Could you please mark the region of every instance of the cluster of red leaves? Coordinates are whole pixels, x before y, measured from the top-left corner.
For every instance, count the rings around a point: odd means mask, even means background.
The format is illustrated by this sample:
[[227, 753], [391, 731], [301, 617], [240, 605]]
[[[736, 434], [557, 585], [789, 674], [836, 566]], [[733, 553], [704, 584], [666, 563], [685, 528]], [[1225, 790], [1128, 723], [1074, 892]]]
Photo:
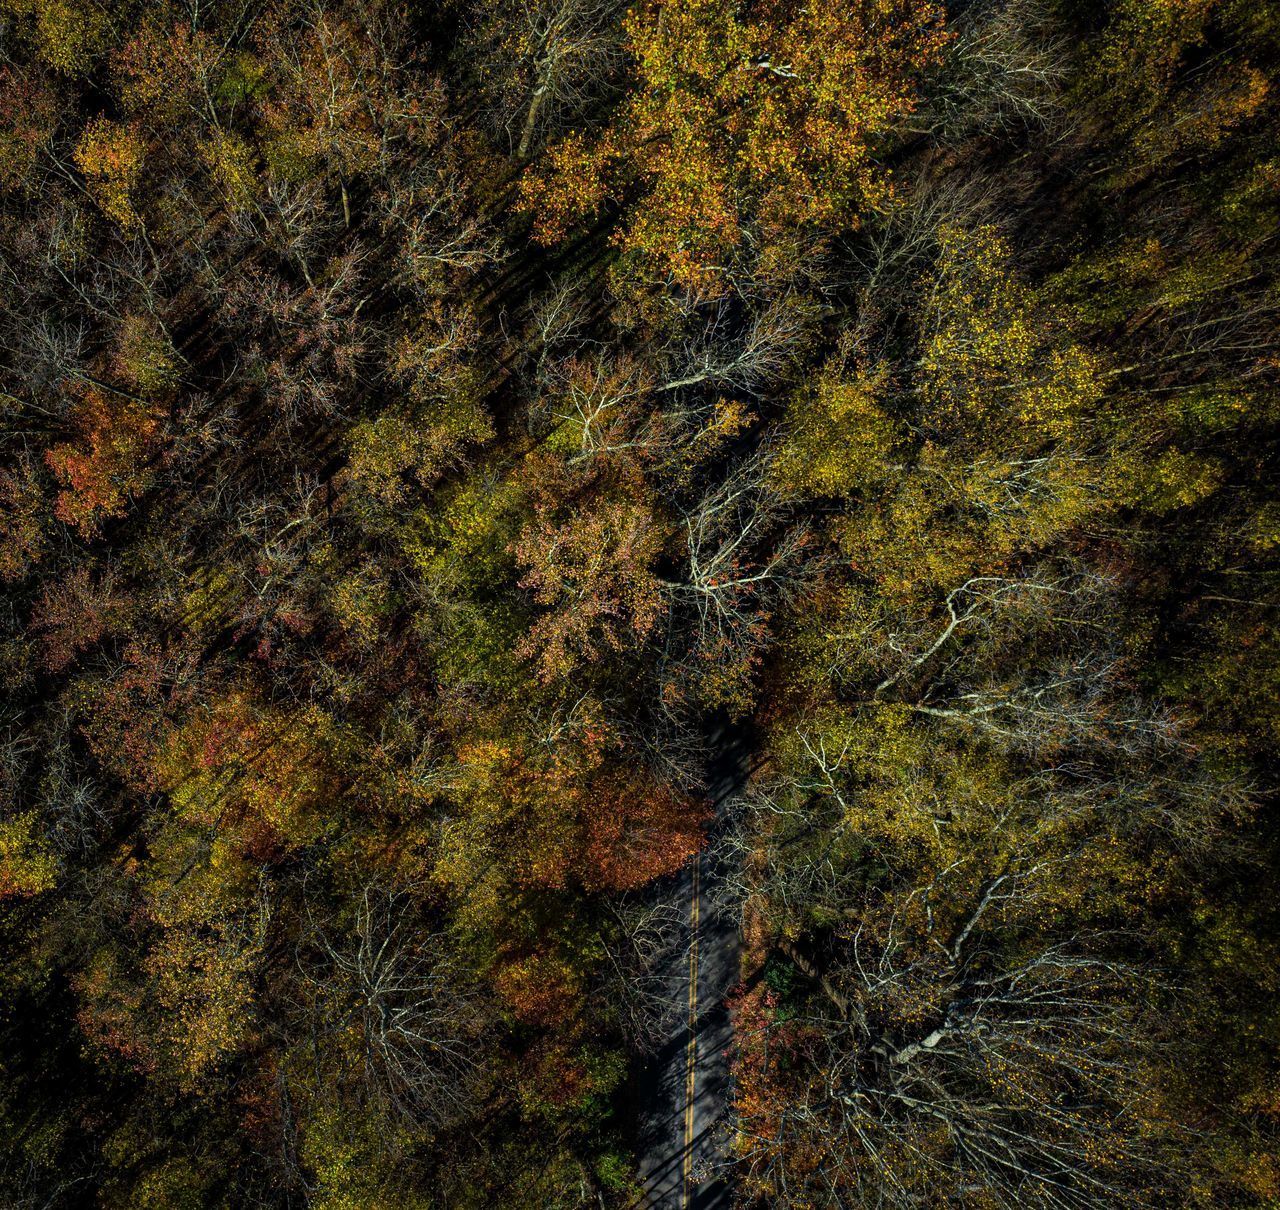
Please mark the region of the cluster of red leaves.
[[44, 661], [48, 671], [57, 672], [67, 667], [78, 654], [92, 647], [121, 623], [127, 607], [126, 599], [117, 592], [110, 574], [96, 580], [92, 579], [87, 567], [79, 567], [64, 578], [48, 582], [37, 603], [32, 620], [32, 628], [42, 633], [45, 651]]
[[160, 423], [153, 411], [132, 400], [109, 394], [87, 385], [71, 417], [77, 435], [76, 440], [51, 447], [45, 454], [46, 463], [64, 487], [55, 504], [55, 515], [64, 523], [76, 526], [84, 537], [96, 536], [105, 520], [124, 515], [128, 501], [146, 488], [149, 478], [147, 462]]
[[171, 726], [173, 713], [196, 692], [196, 653], [163, 647], [154, 642], [129, 642], [114, 675], [94, 688], [83, 728], [88, 747], [99, 762], [133, 788], [147, 793], [158, 788], [157, 756], [161, 742]]
[[627, 758], [620, 736], [606, 724], [589, 716], [566, 725], [552, 743], [515, 739], [505, 743], [489, 741], [467, 745], [457, 756], [472, 772], [487, 812], [500, 802], [506, 823], [500, 841], [504, 861], [518, 886], [558, 890], [575, 883], [589, 890], [626, 890], [680, 868], [701, 845], [706, 805], [681, 794]]

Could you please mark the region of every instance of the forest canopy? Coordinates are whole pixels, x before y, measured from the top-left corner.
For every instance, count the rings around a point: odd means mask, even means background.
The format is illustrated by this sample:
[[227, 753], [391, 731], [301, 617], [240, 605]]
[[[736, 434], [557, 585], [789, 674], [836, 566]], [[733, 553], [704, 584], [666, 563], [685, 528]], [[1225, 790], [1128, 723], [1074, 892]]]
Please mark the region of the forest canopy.
[[651, 1204], [638, 1102], [654, 1057], [685, 1046], [686, 1006], [664, 972], [691, 948], [685, 878], [734, 926], [729, 1069], [710, 1179], [746, 1207], [1272, 1207], [1280, 1203], [1280, 925], [1276, 750], [1280, 737], [1280, 338], [1280, 5], [1254, 0], [0, 0], [0, 1206], [615, 1209]]

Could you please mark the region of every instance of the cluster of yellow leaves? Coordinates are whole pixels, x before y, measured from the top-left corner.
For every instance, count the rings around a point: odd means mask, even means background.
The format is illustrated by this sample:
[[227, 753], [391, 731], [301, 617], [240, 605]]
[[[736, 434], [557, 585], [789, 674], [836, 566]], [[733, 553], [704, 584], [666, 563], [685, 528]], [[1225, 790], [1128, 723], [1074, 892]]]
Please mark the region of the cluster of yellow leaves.
[[373, 645], [381, 632], [382, 622], [389, 608], [391, 599], [389, 586], [377, 567], [370, 563], [338, 576], [327, 595], [329, 607], [344, 630], [361, 646], [367, 648]]
[[792, 732], [777, 734], [774, 749], [779, 768], [787, 770], [799, 788], [795, 806], [800, 807], [808, 794], [840, 810], [829, 824], [835, 833], [867, 846], [879, 862], [894, 871], [937, 870], [982, 854], [984, 863], [998, 866], [999, 856], [991, 847], [1001, 841], [991, 822], [1016, 808], [1016, 792], [1010, 793], [1010, 767], [1000, 756], [982, 748], [940, 742], [934, 725], [902, 705], [880, 705], [849, 712], [831, 710]]
[[1201, 41], [1210, 18], [1220, 6], [1220, 0], [1120, 0], [1112, 9], [1111, 19], [1101, 46], [1095, 69], [1100, 81], [1104, 81], [1114, 103], [1122, 98], [1130, 105], [1116, 114], [1126, 121], [1135, 121], [1145, 117], [1164, 95], [1164, 91], [1186, 52]]
[[784, 420], [786, 436], [771, 469], [774, 481], [783, 495], [802, 498], [846, 496], [870, 489], [883, 479], [896, 435], [895, 425], [877, 401], [886, 376], [881, 368], [848, 382], [838, 374], [829, 370], [795, 394], [788, 404]]
[[1165, 121], [1145, 125], [1133, 139], [1134, 153], [1144, 169], [1181, 151], [1189, 150], [1202, 154], [1208, 153], [1234, 129], [1258, 113], [1270, 96], [1270, 81], [1261, 70], [1243, 63], [1232, 70], [1225, 70], [1205, 89], [1178, 96]]
[[15, 458], [12, 468], [0, 470], [0, 581], [20, 579], [42, 555], [45, 547], [44, 521], [46, 510], [44, 495], [37, 480], [33, 462]]
[[1106, 101], [1106, 121], [1113, 122], [1129, 146], [1108, 181], [1119, 189], [1133, 185], [1172, 156], [1209, 154], [1233, 130], [1262, 110], [1272, 90], [1266, 70], [1248, 62], [1248, 49], [1227, 57], [1216, 53], [1212, 72], [1195, 62], [1204, 49], [1239, 39], [1241, 33], [1280, 29], [1274, 9], [1224, 0], [1121, 0], [1112, 7], [1109, 23], [1100, 37], [1089, 84]]
[[145, 965], [169, 1043], [168, 1048], [183, 1079], [194, 1085], [224, 1057], [241, 1047], [250, 1028], [254, 996], [252, 980], [261, 960], [260, 937], [240, 931], [235, 922], [214, 916], [169, 927], [147, 957]]
[[176, 354], [171, 343], [154, 318], [144, 314], [131, 314], [124, 317], [118, 332], [113, 367], [125, 383], [144, 396], [152, 397], [162, 393], [174, 385], [178, 371]]
[[348, 473], [357, 493], [357, 506], [371, 519], [405, 503], [414, 485], [428, 488], [448, 466], [459, 463], [467, 450], [492, 438], [495, 429], [484, 403], [484, 377], [473, 355], [482, 340], [478, 322], [470, 309], [432, 303], [413, 330], [401, 336], [392, 348], [392, 371], [405, 390], [404, 401], [354, 425], [348, 439], [350, 451]]
[[[787, 409], [792, 431], [780, 451], [775, 472], [780, 486], [796, 494], [849, 495], [865, 482], [880, 489], [842, 523], [842, 546], [854, 570], [878, 579], [881, 589], [902, 597], [920, 587], [955, 585], [974, 573], [996, 569], [1016, 553], [1040, 548], [1113, 499], [1118, 466], [1094, 453], [1097, 403], [1106, 380], [1098, 359], [1073, 338], [1064, 310], [1042, 300], [1015, 274], [1007, 244], [993, 228], [943, 229], [935, 275], [927, 282], [919, 316], [922, 338], [913, 382], [919, 444], [908, 450], [875, 397], [890, 385], [882, 373], [844, 384], [834, 377], [805, 388]], [[906, 384], [892, 384], [904, 408]]]
[[756, 6], [748, 18], [726, 0], [695, 0], [676, 6], [647, 2], [630, 11], [625, 22], [627, 45], [635, 64], [636, 82], [614, 125], [593, 145], [574, 135], [553, 149], [547, 166], [522, 182], [525, 205], [535, 216], [537, 237], [553, 241], [609, 197], [632, 204], [619, 240], [625, 251], [652, 262], [686, 288], [714, 293], [721, 289], [720, 269], [750, 223], [775, 236], [790, 226], [855, 221], [856, 209], [884, 198], [888, 179], [875, 168], [872, 149], [910, 112], [915, 102], [914, 83], [919, 72], [937, 59], [944, 44], [940, 7], [920, 0], [865, 0], [852, 6], [828, 0], [807, 4], [778, 0]]
[[99, 117], [88, 124], [80, 137], [74, 152], [75, 163], [86, 179], [88, 191], [108, 218], [127, 230], [138, 226], [141, 220], [133, 205], [133, 193], [140, 179], [146, 155], [145, 140], [134, 126]]
[[526, 175], [521, 182], [521, 195], [525, 208], [532, 215], [534, 235], [540, 243], [551, 244], [565, 238], [574, 225], [593, 212], [603, 203], [610, 192], [606, 172], [613, 158], [612, 143], [606, 139], [591, 145], [577, 132], [572, 132], [546, 151], [544, 171]]
[[223, 838], [195, 830], [179, 819], [172, 819], [154, 836], [146, 865], [130, 856], [121, 861], [118, 875], [134, 884], [141, 897], [137, 920], [150, 926], [153, 938], [137, 965], [116, 945], [101, 949], [76, 981], [81, 1002], [80, 1023], [95, 1045], [114, 1052], [148, 1073], [162, 1073], [186, 1091], [195, 1091], [219, 1064], [242, 1047], [252, 1034], [253, 983], [260, 967], [268, 918], [255, 867]]
[[1122, 497], [1153, 512], [1167, 512], [1177, 508], [1191, 507], [1210, 496], [1224, 484], [1227, 467], [1212, 456], [1168, 447], [1153, 458], [1147, 451], [1135, 451], [1131, 458], [1120, 461], [1116, 469]]
[[105, 6], [92, 0], [2, 0], [0, 12], [22, 19], [22, 30], [29, 36], [39, 57], [54, 70], [71, 77], [85, 77], [106, 48], [111, 32], [110, 14]]
[[[325, 1098], [317, 1098], [310, 1104], [305, 1126], [300, 1133], [299, 1148], [301, 1158], [315, 1178], [308, 1201], [319, 1210], [425, 1210], [429, 1194], [418, 1195], [404, 1189], [402, 1183], [388, 1177], [386, 1154], [410, 1143], [384, 1119], [371, 1114], [345, 1112]], [[300, 1080], [312, 1075], [310, 1071], [298, 1074]]]
[[256, 175], [252, 151], [245, 138], [231, 131], [215, 131], [199, 147], [200, 156], [220, 189], [226, 204], [234, 213], [251, 205], [256, 192]]
[[1009, 247], [994, 227], [985, 226], [970, 230], [947, 226], [940, 233], [940, 255], [924, 321], [928, 335], [919, 362], [920, 391], [930, 424], [936, 426], [950, 420], [969, 426], [975, 437], [993, 450], [1009, 442], [1026, 449], [1038, 438], [1068, 437], [1101, 394], [1100, 369], [1096, 357], [1068, 338], [1060, 318], [1036, 300], [1030, 289], [1016, 277]]
[[31, 896], [50, 889], [55, 885], [57, 874], [56, 858], [36, 829], [38, 821], [34, 813], [26, 812], [0, 821], [0, 900]]
[[442, 828], [434, 878], [462, 896], [461, 911], [476, 923], [504, 918], [519, 897], [530, 892], [570, 888], [629, 890], [679, 868], [700, 845], [704, 808], [628, 761], [625, 737], [607, 718], [599, 703], [584, 698], [567, 715], [537, 724], [540, 734], [530, 735], [518, 715], [494, 719], [496, 734], [466, 740], [457, 746], [458, 778], [453, 797], [460, 809]]
[[362, 511], [369, 515], [402, 505], [410, 494], [411, 478], [422, 484], [429, 484], [444, 462], [439, 442], [433, 439], [433, 433], [419, 424], [411, 416], [388, 409], [373, 418], [362, 420], [353, 427], [349, 437], [349, 459], [347, 472], [360, 500]]
[[421, 526], [416, 539], [406, 542], [406, 551], [415, 569], [428, 581], [461, 584], [474, 588], [494, 587], [511, 564], [508, 546], [515, 532], [515, 511], [521, 495], [511, 479], [491, 482], [482, 477], [474, 477], [465, 481], [436, 509], [419, 513]]
[[158, 783], [168, 791], [175, 811], [190, 827], [218, 829], [245, 850], [265, 856], [280, 850], [289, 851], [315, 841], [329, 825], [324, 808], [338, 791], [347, 738], [329, 715], [315, 707], [284, 709], [257, 702], [246, 693], [235, 691], [204, 706], [172, 734], [157, 760]]

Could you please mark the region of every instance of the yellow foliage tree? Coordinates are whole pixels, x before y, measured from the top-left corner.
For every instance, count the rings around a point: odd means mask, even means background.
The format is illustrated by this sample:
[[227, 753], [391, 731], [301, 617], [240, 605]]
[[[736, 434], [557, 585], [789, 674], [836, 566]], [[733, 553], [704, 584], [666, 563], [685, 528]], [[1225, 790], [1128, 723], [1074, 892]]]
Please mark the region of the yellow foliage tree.
[[573, 135], [552, 149], [547, 167], [526, 177], [521, 188], [539, 240], [555, 241], [608, 197], [631, 207], [618, 239], [622, 248], [689, 290], [720, 291], [724, 261], [751, 226], [774, 238], [790, 228], [855, 222], [857, 209], [885, 197], [887, 178], [876, 166], [872, 150], [914, 107], [918, 72], [936, 60], [944, 43], [939, 6], [919, 0], [880, 0], [848, 4], [827, 0], [807, 4], [777, 0], [753, 6], [749, 16], [725, 0], [696, 0], [678, 5], [646, 3], [633, 8], [625, 20], [626, 45], [635, 63], [636, 83], [612, 126], [592, 145]]
[[134, 126], [99, 117], [88, 124], [79, 139], [74, 154], [75, 163], [86, 179], [88, 191], [108, 218], [127, 230], [139, 226], [141, 219], [134, 206], [133, 192], [141, 176], [146, 153], [145, 141]]
[[50, 889], [55, 885], [57, 873], [56, 859], [46, 843], [36, 832], [37, 818], [32, 812], [24, 812], [0, 822], [0, 900], [32, 896]]

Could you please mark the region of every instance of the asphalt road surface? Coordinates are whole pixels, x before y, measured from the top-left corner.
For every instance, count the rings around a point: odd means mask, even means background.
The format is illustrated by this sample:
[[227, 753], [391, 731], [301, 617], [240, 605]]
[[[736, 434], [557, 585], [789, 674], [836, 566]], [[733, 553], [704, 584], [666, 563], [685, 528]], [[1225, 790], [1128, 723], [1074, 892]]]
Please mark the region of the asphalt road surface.
[[[663, 976], [683, 1009], [674, 1032], [640, 1074], [642, 1098], [640, 1129], [640, 1174], [645, 1197], [640, 1205], [654, 1210], [728, 1210], [733, 1200], [726, 1167], [730, 1026], [726, 998], [739, 981], [740, 927], [736, 915], [717, 906], [716, 888], [722, 873], [716, 857], [706, 852], [693, 859], [677, 877], [669, 893], [687, 909], [685, 944], [674, 953]], [[724, 821], [724, 809], [745, 778], [745, 749], [736, 737], [725, 736], [711, 772], [710, 788], [716, 804], [717, 823]]]

